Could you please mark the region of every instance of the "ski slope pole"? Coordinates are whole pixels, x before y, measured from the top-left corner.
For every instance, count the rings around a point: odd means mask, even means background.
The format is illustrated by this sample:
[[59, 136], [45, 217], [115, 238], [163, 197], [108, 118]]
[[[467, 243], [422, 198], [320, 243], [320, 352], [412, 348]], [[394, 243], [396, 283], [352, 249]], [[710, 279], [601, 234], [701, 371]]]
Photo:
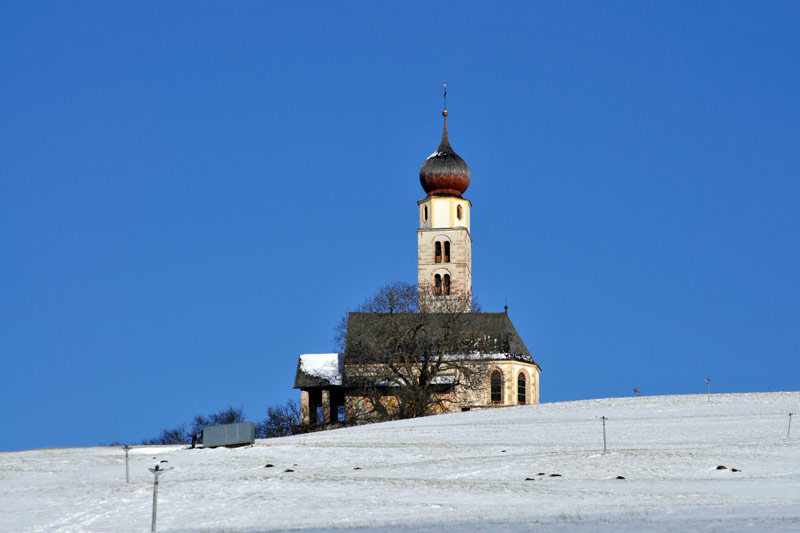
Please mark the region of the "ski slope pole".
[[790, 436], [791, 425], [792, 417], [795, 414], [791, 412], [790, 412], [788, 416], [789, 416], [789, 422], [787, 432], [787, 438], [791, 437]]
[[706, 378], [705, 381], [707, 384], [707, 401], [710, 402], [710, 379]]

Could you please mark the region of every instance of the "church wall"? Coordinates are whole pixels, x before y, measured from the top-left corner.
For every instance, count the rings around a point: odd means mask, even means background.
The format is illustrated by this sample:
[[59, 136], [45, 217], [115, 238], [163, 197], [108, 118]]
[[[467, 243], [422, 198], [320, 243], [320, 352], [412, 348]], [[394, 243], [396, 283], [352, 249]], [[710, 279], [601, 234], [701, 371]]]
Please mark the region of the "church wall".
[[450, 227], [450, 202], [432, 202], [433, 212], [433, 228], [441, 228]]
[[[458, 405], [458, 411], [463, 407], [469, 407], [475, 409], [504, 406], [518, 405], [517, 386], [517, 378], [520, 371], [524, 371], [526, 375], [526, 405], [539, 403], [539, 377], [540, 371], [537, 365], [516, 361], [496, 361], [487, 366], [484, 384], [476, 390], [468, 390], [456, 391], [454, 400]], [[502, 395], [502, 401], [498, 403], [491, 402], [491, 387], [490, 378], [492, 370], [499, 370], [503, 376]]]
[[[464, 408], [479, 409], [518, 405], [517, 379], [519, 372], [524, 371], [526, 375], [526, 405], [539, 403], [539, 384], [538, 379], [540, 371], [537, 365], [516, 361], [499, 361], [486, 364], [483, 383], [474, 388], [463, 386], [440, 396], [444, 401], [442, 406], [436, 406], [431, 414], [460, 411]], [[367, 393], [356, 389], [351, 389], [346, 392], [345, 404], [347, 421], [351, 423], [362, 421], [376, 420], [381, 417], [373, 413], [373, 404]], [[491, 392], [490, 373], [496, 369], [503, 373], [503, 386], [502, 401], [498, 403], [491, 402]], [[398, 408], [397, 399], [391, 394], [383, 394], [377, 399], [388, 413], [395, 413]]]

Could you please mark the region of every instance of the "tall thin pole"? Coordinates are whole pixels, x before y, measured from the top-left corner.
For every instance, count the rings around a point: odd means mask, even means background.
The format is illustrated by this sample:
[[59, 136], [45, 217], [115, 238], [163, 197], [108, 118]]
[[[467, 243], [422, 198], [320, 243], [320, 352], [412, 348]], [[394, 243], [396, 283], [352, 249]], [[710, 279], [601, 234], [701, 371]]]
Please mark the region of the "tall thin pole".
[[159, 465], [157, 465], [149, 470], [154, 474], [153, 504], [152, 511], [151, 533], [156, 533], [157, 502], [158, 492], [159, 479], [159, 475], [172, 469], [172, 467], [167, 467], [162, 469]]
[[125, 459], [126, 479], [126, 483], [129, 483], [129, 454], [130, 446], [126, 445], [123, 448], [125, 452]]
[[710, 379], [706, 378], [705, 380], [707, 384], [707, 401], [710, 402]]
[[795, 414], [791, 412], [789, 414], [789, 422], [787, 432], [787, 438], [791, 437], [790, 436], [791, 425], [792, 417]]
[[606, 429], [606, 423], [607, 417], [603, 416], [600, 418], [602, 419], [603, 427], [603, 437], [604, 449], [603, 454], [607, 453]]
[[154, 480], [153, 503], [152, 510], [151, 533], [156, 533], [157, 502], [158, 490], [158, 482], [159, 472], [154, 472], [155, 475]]

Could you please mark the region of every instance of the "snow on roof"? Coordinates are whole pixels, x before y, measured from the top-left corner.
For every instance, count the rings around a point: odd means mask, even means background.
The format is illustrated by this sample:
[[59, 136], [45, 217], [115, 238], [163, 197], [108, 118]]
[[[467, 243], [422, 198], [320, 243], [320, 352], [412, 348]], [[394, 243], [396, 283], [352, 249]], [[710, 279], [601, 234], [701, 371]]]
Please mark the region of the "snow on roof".
[[308, 376], [321, 379], [326, 381], [333, 385], [342, 385], [343, 358], [341, 354], [335, 353], [323, 353], [321, 354], [300, 354], [300, 370]]
[[443, 356], [443, 360], [448, 361], [461, 361], [465, 360], [486, 361], [498, 361], [503, 360], [516, 359], [515, 355], [508, 353], [490, 353], [475, 352], [467, 354], [446, 354]]

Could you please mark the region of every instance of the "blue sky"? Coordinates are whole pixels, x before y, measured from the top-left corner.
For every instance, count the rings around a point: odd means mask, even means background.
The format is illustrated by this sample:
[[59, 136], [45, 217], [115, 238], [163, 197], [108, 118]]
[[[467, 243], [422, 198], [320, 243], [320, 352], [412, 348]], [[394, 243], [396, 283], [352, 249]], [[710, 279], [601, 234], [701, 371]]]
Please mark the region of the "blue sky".
[[474, 291], [486, 311], [501, 311], [507, 299], [510, 315], [542, 369], [542, 402], [624, 395], [704, 392], [706, 376], [716, 392], [800, 390], [800, 207], [800, 4], [793, 2], [534, 2], [126, 3], [28, 3], [0, 2], [0, 403], [0, 450], [140, 441], [194, 417], [234, 404], [258, 421], [270, 405], [300, 396], [292, 387], [298, 353], [331, 351], [334, 326], [341, 315], [391, 280], [415, 281], [419, 165], [437, 147], [441, 133], [441, 83], [447, 79], [450, 141], [471, 168]]

